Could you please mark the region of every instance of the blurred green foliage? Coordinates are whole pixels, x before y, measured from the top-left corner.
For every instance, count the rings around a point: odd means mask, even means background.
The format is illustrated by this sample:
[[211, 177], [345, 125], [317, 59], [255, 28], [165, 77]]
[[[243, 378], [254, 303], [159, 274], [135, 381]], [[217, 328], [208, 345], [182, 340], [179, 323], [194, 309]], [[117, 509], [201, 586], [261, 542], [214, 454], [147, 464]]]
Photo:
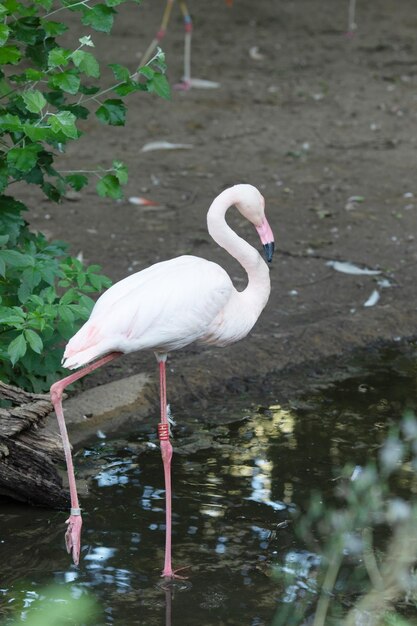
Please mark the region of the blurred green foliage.
[[76, 598], [71, 590], [61, 586], [56, 585], [42, 589], [38, 592], [32, 592], [29, 604], [27, 595], [25, 599], [25, 606], [17, 606], [14, 610], [15, 617], [12, 618], [13, 621], [7, 621], [7, 626], [20, 626], [23, 624], [26, 626], [85, 626], [96, 623], [96, 619], [98, 615], [98, 608], [94, 599], [86, 593], [84, 593]]
[[369, 626], [416, 626], [417, 592], [417, 500], [414, 494], [408, 493], [402, 497], [396, 494], [402, 477], [417, 479], [417, 419], [411, 411], [404, 416], [399, 428], [392, 429], [380, 450], [378, 463], [371, 462], [363, 467], [346, 465], [335, 479], [334, 500], [326, 503], [320, 493], [313, 494], [306, 512], [298, 516], [296, 527], [298, 536], [317, 558], [307, 574], [305, 563], [296, 563], [290, 568], [287, 563], [277, 564], [273, 572], [285, 600], [279, 604], [272, 626], [298, 626], [307, 622], [313, 626], [355, 626], [360, 623]]

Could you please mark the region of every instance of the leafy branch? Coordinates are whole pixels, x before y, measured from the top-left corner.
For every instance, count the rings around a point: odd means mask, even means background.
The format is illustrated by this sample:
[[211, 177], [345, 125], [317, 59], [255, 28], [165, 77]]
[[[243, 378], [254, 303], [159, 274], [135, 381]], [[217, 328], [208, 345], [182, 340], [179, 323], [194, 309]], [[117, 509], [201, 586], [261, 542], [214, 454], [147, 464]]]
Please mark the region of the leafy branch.
[[0, 376], [8, 381], [40, 391], [46, 389], [60, 371], [61, 345], [88, 316], [93, 304], [90, 295], [109, 285], [110, 281], [99, 273], [100, 269], [96, 266], [85, 269], [79, 261], [67, 256], [65, 243], [47, 241], [42, 234], [31, 233], [22, 215], [28, 208], [7, 193], [11, 186], [18, 181], [39, 187], [49, 200], [59, 202], [71, 187], [79, 192], [94, 176], [98, 195], [119, 199], [128, 178], [127, 168], [121, 160], [113, 157], [111, 167], [89, 167], [67, 172], [56, 167], [57, 154], [64, 153], [67, 143], [80, 139], [82, 132], [77, 123], [93, 114], [103, 125], [122, 126], [126, 123], [127, 109], [126, 98], [139, 92], [152, 93], [164, 98], [170, 98], [170, 89], [165, 74], [166, 67], [163, 53], [160, 49], [147, 65], [133, 71], [118, 63], [109, 64], [115, 81], [111, 86], [100, 85], [100, 64], [94, 53], [94, 42], [90, 32], [79, 38], [74, 50], [61, 46], [58, 39], [69, 30], [67, 25], [49, 18], [65, 10], [78, 13], [81, 22], [87, 29], [110, 33], [117, 12], [115, 8], [126, 0], [107, 0], [93, 4], [88, 0], [40, 0], [25, 4], [15, 0], [0, 0]]

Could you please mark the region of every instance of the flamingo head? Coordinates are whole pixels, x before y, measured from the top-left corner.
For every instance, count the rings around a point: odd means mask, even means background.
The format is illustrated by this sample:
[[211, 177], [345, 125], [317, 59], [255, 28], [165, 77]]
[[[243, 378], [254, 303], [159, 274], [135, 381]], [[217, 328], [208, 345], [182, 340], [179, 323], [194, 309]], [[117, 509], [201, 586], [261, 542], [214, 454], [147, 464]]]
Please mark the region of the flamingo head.
[[265, 215], [265, 201], [263, 195], [253, 186], [248, 184], [236, 185], [236, 191], [239, 197], [235, 204], [240, 213], [254, 225], [257, 231], [262, 243], [266, 260], [271, 263], [274, 251], [274, 236], [271, 228]]

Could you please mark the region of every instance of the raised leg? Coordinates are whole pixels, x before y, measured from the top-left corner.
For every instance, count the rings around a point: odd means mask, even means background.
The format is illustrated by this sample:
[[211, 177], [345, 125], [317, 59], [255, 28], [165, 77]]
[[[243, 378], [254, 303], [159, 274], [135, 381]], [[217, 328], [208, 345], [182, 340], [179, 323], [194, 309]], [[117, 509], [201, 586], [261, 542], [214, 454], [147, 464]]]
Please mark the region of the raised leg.
[[142, 57], [140, 62], [140, 66], [144, 65], [148, 62], [152, 55], [154, 51], [164, 37], [166, 33], [170, 19], [173, 4], [174, 0], [167, 0], [160, 27], [155, 37]]
[[56, 414], [64, 449], [70, 491], [71, 505], [70, 516], [66, 522], [68, 526], [65, 536], [66, 545], [68, 553], [72, 553], [72, 557], [75, 565], [78, 565], [80, 552], [80, 547], [82, 520], [77, 491], [70, 445], [62, 407], [62, 397], [64, 389], [69, 385], [94, 370], [117, 357], [121, 353], [115, 352], [105, 356], [97, 361], [53, 384], [50, 390], [51, 398]]

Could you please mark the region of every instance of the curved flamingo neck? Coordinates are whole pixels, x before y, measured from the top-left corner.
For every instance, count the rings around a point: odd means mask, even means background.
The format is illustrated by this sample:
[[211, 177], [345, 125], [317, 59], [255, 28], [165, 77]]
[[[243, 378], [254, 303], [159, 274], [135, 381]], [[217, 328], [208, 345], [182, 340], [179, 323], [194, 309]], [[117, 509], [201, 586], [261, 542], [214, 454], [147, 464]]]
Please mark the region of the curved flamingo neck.
[[224, 249], [241, 264], [248, 273], [252, 267], [257, 265], [262, 258], [254, 247], [253, 247], [230, 228], [225, 219], [225, 215], [228, 209], [232, 206], [238, 204], [242, 198], [237, 188], [235, 186], [225, 190], [215, 198], [210, 207], [207, 216], [208, 232], [215, 242]]
[[210, 206], [207, 217], [208, 232], [215, 242], [224, 249], [241, 264], [248, 274], [248, 284], [245, 290], [241, 293], [258, 304], [261, 311], [268, 298], [270, 291], [270, 285], [269, 268], [255, 248], [242, 238], [226, 223], [225, 214], [230, 207], [238, 204], [243, 198], [238, 185], [222, 191], [215, 199]]

